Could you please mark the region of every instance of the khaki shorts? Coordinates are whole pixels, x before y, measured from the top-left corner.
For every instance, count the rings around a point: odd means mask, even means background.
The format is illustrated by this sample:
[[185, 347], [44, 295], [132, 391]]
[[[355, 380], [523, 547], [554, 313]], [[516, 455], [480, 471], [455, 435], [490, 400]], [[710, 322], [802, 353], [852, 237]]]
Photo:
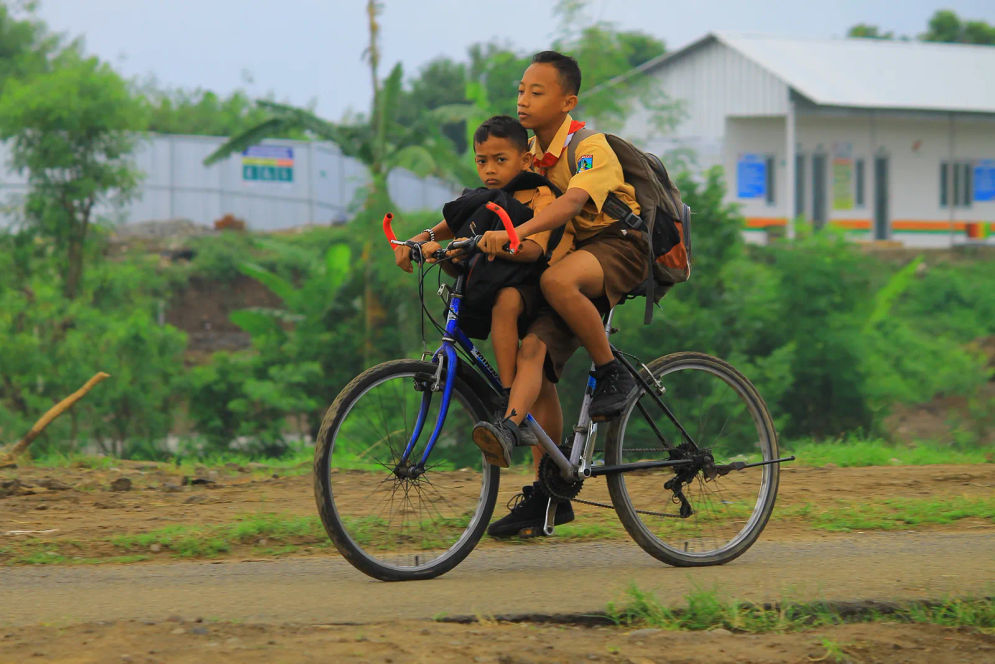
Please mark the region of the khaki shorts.
[[[623, 234], [617, 224], [588, 239], [576, 243], [576, 250], [589, 252], [599, 261], [605, 276], [605, 294], [592, 300], [600, 313], [604, 315], [627, 294], [644, 282], [648, 272], [647, 245], [639, 231], [626, 230]], [[528, 328], [527, 333], [536, 335], [546, 346], [546, 357], [544, 363], [544, 371], [547, 378], [554, 383], [558, 382], [567, 361], [580, 346], [580, 341], [558, 314], [547, 303]]]

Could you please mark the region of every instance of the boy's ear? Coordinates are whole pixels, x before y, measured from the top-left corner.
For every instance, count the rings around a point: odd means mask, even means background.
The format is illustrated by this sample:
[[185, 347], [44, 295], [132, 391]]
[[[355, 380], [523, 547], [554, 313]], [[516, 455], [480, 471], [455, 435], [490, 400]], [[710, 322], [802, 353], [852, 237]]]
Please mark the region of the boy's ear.
[[570, 95], [564, 98], [562, 106], [562, 112], [567, 113], [571, 111], [577, 106], [578, 102], [578, 97], [575, 93], [574, 95]]
[[533, 156], [531, 151], [525, 151], [520, 154], [520, 166], [521, 170], [530, 170], [532, 165], [533, 160]]

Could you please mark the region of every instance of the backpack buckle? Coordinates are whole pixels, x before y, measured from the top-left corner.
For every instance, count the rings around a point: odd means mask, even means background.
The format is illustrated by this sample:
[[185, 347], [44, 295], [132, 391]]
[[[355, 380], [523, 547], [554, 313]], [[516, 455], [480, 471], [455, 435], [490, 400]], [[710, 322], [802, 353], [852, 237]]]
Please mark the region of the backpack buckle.
[[630, 211], [630, 212], [619, 221], [630, 229], [642, 231], [645, 230], [645, 224], [643, 219], [639, 216]]

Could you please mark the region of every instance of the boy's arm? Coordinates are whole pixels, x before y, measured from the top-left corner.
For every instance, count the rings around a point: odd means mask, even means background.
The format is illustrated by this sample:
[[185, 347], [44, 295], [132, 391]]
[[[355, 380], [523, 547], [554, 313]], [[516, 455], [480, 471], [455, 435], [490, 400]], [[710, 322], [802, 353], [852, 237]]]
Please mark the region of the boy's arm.
[[[395, 255], [395, 264], [403, 270], [409, 273], [413, 271], [411, 264], [411, 251], [409, 247], [399, 245], [393, 247]], [[436, 241], [453, 239], [453, 234], [446, 221], [442, 220], [432, 228]], [[421, 242], [425, 242], [431, 239], [430, 235], [427, 231], [423, 231], [409, 239], [410, 241]]]
[[[565, 224], [579, 213], [590, 197], [587, 192], [579, 188], [571, 188], [549, 205], [536, 213], [532, 219], [517, 227], [516, 232], [522, 240], [533, 234], [556, 228]], [[495, 256], [503, 253], [503, 248], [509, 241], [508, 234], [504, 231], [487, 231], [478, 246], [484, 253]]]

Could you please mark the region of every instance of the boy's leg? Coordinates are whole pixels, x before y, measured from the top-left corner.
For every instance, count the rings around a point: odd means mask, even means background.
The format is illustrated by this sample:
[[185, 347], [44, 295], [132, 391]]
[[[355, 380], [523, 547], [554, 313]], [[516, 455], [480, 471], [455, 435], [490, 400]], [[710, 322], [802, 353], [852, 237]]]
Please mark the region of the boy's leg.
[[[538, 397], [530, 411], [544, 431], [555, 443], [560, 444], [562, 440], [563, 430], [563, 415], [555, 384], [543, 375], [541, 390]], [[537, 476], [539, 463], [544, 453], [543, 449], [538, 445], [532, 448], [534, 469]]]
[[[538, 389], [538, 396], [529, 410], [544, 430], [557, 444], [562, 440], [563, 420], [556, 386], [543, 374], [543, 363], [545, 359], [545, 345], [534, 335], [528, 335], [523, 343], [516, 381], [513, 387], [513, 394], [520, 397], [532, 392], [524, 389], [515, 390], [516, 386], [537, 369], [541, 383]], [[510, 513], [490, 525], [488, 535], [499, 538], [517, 536], [528, 537], [542, 535], [549, 498], [537, 481], [524, 487], [511, 508]], [[553, 525], [562, 525], [575, 519], [570, 502], [558, 503]], [[544, 452], [537, 445], [533, 450], [534, 469], [537, 475], [539, 462]], [[542, 348], [537, 361], [532, 351]]]
[[491, 339], [499, 376], [504, 387], [508, 388], [512, 385], [515, 377], [519, 341], [518, 332], [518, 319], [524, 310], [524, 301], [517, 288], [502, 288], [496, 295], [491, 314]]
[[605, 274], [600, 262], [591, 252], [579, 250], [570, 254], [546, 270], [541, 277], [541, 286], [545, 298], [567, 324], [589, 353], [595, 365], [595, 376], [597, 384], [590, 408], [590, 415], [594, 418], [609, 418], [617, 415], [634, 385], [634, 380], [615, 359], [602, 323], [601, 314], [591, 299], [605, 296]]
[[604, 295], [604, 273], [600, 263], [594, 255], [586, 251], [580, 250], [570, 254], [546, 270], [541, 277], [542, 292], [548, 302], [564, 320], [590, 354], [596, 365], [608, 363], [614, 359], [602, 322], [601, 314], [591, 300]]
[[499, 467], [508, 467], [510, 463], [511, 450], [520, 443], [519, 425], [530, 410], [541, 392], [543, 364], [546, 346], [540, 339], [532, 334], [528, 334], [524, 339], [519, 350], [515, 378], [512, 384], [505, 419], [497, 423], [483, 422], [478, 423], [473, 432], [473, 440], [480, 448], [488, 462]]

